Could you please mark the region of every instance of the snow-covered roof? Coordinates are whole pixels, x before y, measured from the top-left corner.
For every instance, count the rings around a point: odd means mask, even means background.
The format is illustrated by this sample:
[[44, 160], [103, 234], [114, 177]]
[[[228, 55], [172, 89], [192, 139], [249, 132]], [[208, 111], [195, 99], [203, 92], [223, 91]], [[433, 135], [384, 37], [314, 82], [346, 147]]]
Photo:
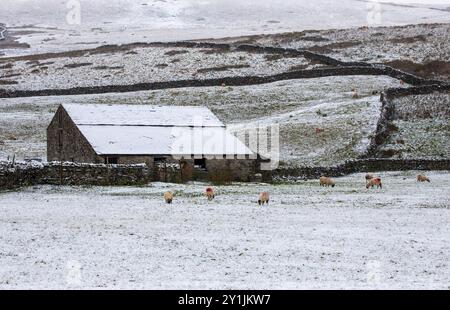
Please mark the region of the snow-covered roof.
[[168, 106], [146, 105], [132, 105], [82, 104], [63, 104], [64, 109], [67, 111], [73, 121], [78, 125], [125, 125], [154, 126], [225, 126], [207, 107], [187, 106]]
[[110, 126], [78, 125], [79, 129], [88, 140], [98, 155], [124, 154], [131, 155], [157, 154], [186, 155], [196, 154], [213, 155], [253, 154], [244, 144], [222, 127], [207, 127], [207, 128], [147, 126]]
[[86, 105], [64, 104], [63, 106], [84, 136], [99, 155], [184, 155], [190, 157], [191, 154], [200, 155], [250, 155], [254, 153], [232, 134], [227, 131], [223, 123], [206, 107], [179, 106], [121, 105]]

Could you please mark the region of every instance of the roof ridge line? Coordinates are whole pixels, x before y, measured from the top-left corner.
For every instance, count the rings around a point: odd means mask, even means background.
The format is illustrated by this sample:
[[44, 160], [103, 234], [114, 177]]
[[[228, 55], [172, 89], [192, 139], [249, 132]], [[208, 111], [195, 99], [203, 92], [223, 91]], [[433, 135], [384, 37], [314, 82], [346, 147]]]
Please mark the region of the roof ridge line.
[[226, 125], [204, 125], [200, 126], [190, 125], [155, 125], [135, 124], [93, 124], [75, 123], [75, 125], [80, 126], [107, 126], [128, 127], [178, 127], [199, 128], [209, 128], [207, 127], [216, 128], [226, 128]]

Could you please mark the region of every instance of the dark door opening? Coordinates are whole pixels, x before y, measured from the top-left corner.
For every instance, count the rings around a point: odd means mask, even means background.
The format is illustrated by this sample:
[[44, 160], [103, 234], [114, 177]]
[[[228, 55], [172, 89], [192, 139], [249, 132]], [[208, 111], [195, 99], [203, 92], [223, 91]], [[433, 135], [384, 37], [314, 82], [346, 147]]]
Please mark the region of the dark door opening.
[[194, 167], [198, 169], [206, 169], [206, 159], [204, 158], [200, 159], [194, 159]]
[[160, 163], [164, 163], [166, 162], [166, 158], [164, 157], [154, 157], [154, 163], [156, 164]]
[[105, 164], [118, 164], [118, 157], [105, 157]]

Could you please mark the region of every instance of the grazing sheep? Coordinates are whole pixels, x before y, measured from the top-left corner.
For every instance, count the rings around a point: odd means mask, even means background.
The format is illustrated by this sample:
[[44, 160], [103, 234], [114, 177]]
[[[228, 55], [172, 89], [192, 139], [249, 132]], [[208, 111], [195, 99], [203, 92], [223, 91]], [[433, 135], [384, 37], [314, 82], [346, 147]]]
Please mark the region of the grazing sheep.
[[320, 184], [320, 186], [327, 186], [327, 187], [329, 186], [333, 187], [335, 186], [335, 182], [330, 178], [323, 176], [321, 176], [319, 180]]
[[378, 188], [382, 188], [381, 178], [379, 177], [375, 177], [377, 178], [373, 178], [368, 181], [366, 185], [366, 188], [369, 189], [369, 187], [372, 188], [375, 186]]
[[265, 191], [266, 192], [261, 192], [259, 196], [258, 203], [259, 205], [263, 205], [265, 203], [269, 204], [269, 193]]
[[169, 191], [168, 191], [164, 193], [164, 198], [165, 202], [169, 204], [172, 203], [173, 197], [173, 193]]
[[211, 200], [215, 198], [214, 190], [210, 187], [209, 186], [206, 190], [206, 195], [208, 200]]
[[417, 174], [417, 182], [430, 182], [430, 180], [427, 176], [419, 174], [418, 176]]
[[356, 91], [355, 90], [352, 95], [353, 100], [354, 99], [358, 99], [359, 97], [358, 93]]

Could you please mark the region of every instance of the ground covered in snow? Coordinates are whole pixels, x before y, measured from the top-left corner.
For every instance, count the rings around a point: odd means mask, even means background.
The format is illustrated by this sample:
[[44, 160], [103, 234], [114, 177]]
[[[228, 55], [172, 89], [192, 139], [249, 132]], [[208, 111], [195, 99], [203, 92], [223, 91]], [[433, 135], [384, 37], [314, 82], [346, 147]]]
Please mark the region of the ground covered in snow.
[[[333, 164], [362, 155], [367, 147], [380, 113], [379, 91], [392, 87], [401, 87], [399, 81], [386, 76], [343, 76], [282, 81], [268, 84], [236, 87], [202, 87], [108, 94], [0, 99], [0, 158], [15, 155], [19, 160], [29, 156], [46, 158], [46, 129], [58, 105], [62, 103], [139, 104], [181, 105], [207, 106], [223, 122], [231, 128], [254, 127], [260, 124], [265, 126], [276, 124], [280, 125], [280, 143], [282, 163], [292, 166], [299, 164]], [[360, 98], [354, 99], [352, 90], [356, 91]], [[316, 134], [316, 128], [324, 130]]]
[[440, 93], [435, 93], [431, 94], [407, 96], [392, 100], [395, 107], [394, 117], [390, 123], [389, 127], [390, 131], [390, 136], [380, 148], [380, 155], [396, 158], [450, 158], [450, 94]]
[[[154, 183], [144, 187], [73, 187], [39, 186], [0, 193], [1, 222], [0, 229], [0, 289], [59, 288], [238, 289], [384, 288], [389, 289], [450, 289], [450, 248], [448, 243], [450, 214], [450, 174], [446, 172], [425, 172], [431, 179], [431, 183], [417, 183], [414, 178], [418, 171], [379, 173], [385, 183], [382, 190], [365, 190], [364, 174], [356, 174], [336, 179], [336, 188], [321, 188], [316, 181], [302, 181], [292, 184], [240, 184], [216, 187], [216, 200], [208, 202], [202, 194], [206, 185], [199, 183], [186, 185]], [[261, 207], [256, 204], [258, 193], [267, 189], [271, 195], [270, 205]], [[176, 192], [173, 205], [164, 205], [162, 195], [167, 189]]]
[[378, 4], [370, 1], [348, 0], [335, 1], [331, 0], [300, 1], [296, 0], [220, 0], [198, 1], [192, 0], [136, 1], [114, 0], [82, 0], [72, 1], [50, 0], [3, 0], [0, 12], [0, 23], [5, 23], [12, 38], [7, 44], [0, 43], [0, 55], [31, 54], [88, 48], [106, 44], [117, 44], [135, 42], [168, 41], [225, 37], [267, 33], [274, 33], [312, 29], [348, 28], [369, 25], [402, 25], [421, 22], [425, 23], [448, 22], [448, 0], [423, 1], [419, 0], [410, 0], [382, 1]]
[[450, 24], [425, 24], [390, 27], [377, 27], [322, 30], [310, 30], [299, 32], [291, 32], [278, 34], [246, 36], [239, 38], [232, 38], [220, 39], [217, 41], [236, 42], [305, 49], [329, 56], [344, 61], [360, 61], [374, 63], [383, 63], [414, 74], [431, 78], [450, 79]]
[[272, 75], [293, 70], [310, 69], [321, 65], [313, 64], [304, 57], [286, 57], [272, 54], [252, 53], [240, 51], [225, 51], [217, 49], [169, 47], [153, 47], [131, 47], [125, 49], [116, 47], [112, 47], [102, 51], [93, 50], [82, 53], [67, 53], [62, 55], [48, 56], [31, 56], [19, 61], [13, 58], [0, 60], [0, 84], [2, 88], [9, 89], [31, 90], [116, 85], [122, 85], [192, 79], [203, 79], [239, 76]]

